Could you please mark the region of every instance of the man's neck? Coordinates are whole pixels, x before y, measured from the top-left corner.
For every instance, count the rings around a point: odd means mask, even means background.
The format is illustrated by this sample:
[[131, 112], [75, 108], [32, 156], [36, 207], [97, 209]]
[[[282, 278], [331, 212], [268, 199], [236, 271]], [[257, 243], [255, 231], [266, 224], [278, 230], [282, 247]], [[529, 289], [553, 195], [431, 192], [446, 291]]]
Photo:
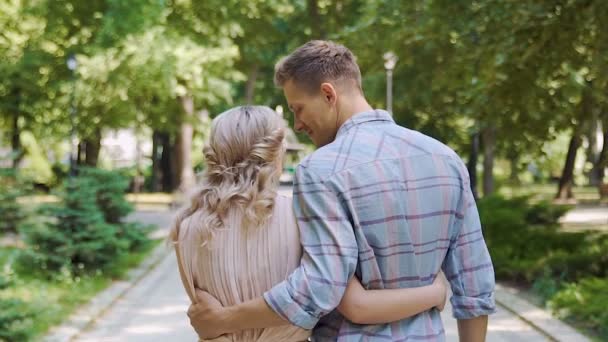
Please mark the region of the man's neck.
[[373, 110], [373, 109], [362, 95], [357, 95], [345, 99], [344, 103], [341, 103], [340, 108], [338, 127], [340, 127], [353, 116], [360, 113]]

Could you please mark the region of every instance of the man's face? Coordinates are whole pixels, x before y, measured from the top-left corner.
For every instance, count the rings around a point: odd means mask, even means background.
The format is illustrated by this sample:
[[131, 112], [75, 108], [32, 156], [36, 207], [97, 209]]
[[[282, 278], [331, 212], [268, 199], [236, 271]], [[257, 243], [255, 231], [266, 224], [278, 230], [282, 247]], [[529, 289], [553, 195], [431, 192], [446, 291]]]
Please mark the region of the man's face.
[[294, 114], [294, 129], [298, 132], [302, 132], [306, 133], [317, 147], [321, 147], [333, 141], [337, 132], [337, 121], [336, 114], [332, 109], [331, 101], [328, 98], [319, 88], [318, 94], [310, 94], [299, 87], [295, 85], [293, 81], [289, 80], [284, 84], [283, 91], [290, 109]]

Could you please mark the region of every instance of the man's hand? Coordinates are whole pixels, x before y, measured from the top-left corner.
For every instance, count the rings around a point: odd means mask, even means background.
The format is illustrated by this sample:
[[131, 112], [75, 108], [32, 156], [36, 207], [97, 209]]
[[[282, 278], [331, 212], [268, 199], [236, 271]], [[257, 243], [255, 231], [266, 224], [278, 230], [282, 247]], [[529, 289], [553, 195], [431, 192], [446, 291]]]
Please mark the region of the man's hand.
[[187, 314], [190, 319], [190, 323], [198, 335], [200, 339], [210, 339], [215, 338], [227, 332], [224, 327], [225, 320], [222, 317], [224, 309], [218, 300], [206, 292], [198, 289], [196, 290], [197, 303], [190, 305]]

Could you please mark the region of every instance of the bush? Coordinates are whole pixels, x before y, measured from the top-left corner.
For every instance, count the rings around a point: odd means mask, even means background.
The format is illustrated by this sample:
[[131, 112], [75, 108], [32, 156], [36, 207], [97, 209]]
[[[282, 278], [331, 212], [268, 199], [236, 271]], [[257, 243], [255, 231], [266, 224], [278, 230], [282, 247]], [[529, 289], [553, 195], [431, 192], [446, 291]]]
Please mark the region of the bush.
[[127, 247], [129, 251], [139, 251], [144, 249], [152, 240], [149, 238], [149, 234], [152, 229], [152, 226], [148, 226], [137, 223], [125, 223], [118, 226], [118, 237], [127, 243]]
[[[521, 281], [528, 283], [547, 272], [558, 275], [562, 272], [557, 269], [550, 269], [554, 266], [561, 267], [558, 263], [552, 263], [564, 255], [576, 255], [586, 244], [586, 233], [567, 233], [558, 231], [558, 219], [565, 213], [568, 208], [563, 206], [555, 206], [545, 202], [532, 205], [528, 204], [528, 197], [518, 197], [507, 199], [500, 196], [490, 196], [479, 201], [478, 205], [485, 238], [493, 261], [497, 278], [502, 279]], [[573, 258], [572, 263], [577, 264]]]
[[575, 284], [568, 284], [565, 288], [560, 291], [550, 300], [549, 305], [559, 317], [573, 320], [582, 326], [598, 331], [604, 338], [608, 338], [608, 308], [608, 279], [594, 278], [586, 278]]
[[0, 221], [0, 233], [11, 232], [17, 232], [22, 221], [25, 217], [25, 214], [21, 206], [17, 201], [18, 197], [22, 196], [23, 192], [17, 179], [12, 170], [0, 170], [0, 217], [2, 218]]
[[104, 269], [121, 254], [127, 251], [129, 243], [119, 237], [117, 226], [105, 223], [103, 213], [99, 210], [96, 197], [97, 189], [96, 183], [92, 179], [85, 177], [76, 177], [72, 181], [68, 181], [63, 192], [59, 193], [60, 203], [43, 206], [41, 210], [41, 214], [50, 218], [48, 222], [30, 226], [26, 231], [26, 241], [31, 248], [21, 253], [20, 264], [29, 267], [35, 267], [50, 275], [56, 274], [64, 268], [73, 274], [86, 273]]
[[125, 199], [125, 194], [129, 186], [129, 181], [124, 171], [122, 172], [91, 168], [79, 168], [80, 176], [89, 179], [92, 183], [96, 184], [96, 194], [95, 196], [97, 205], [103, 214], [106, 223], [116, 226], [118, 238], [124, 241], [129, 251], [141, 250], [150, 240], [147, 236], [151, 228], [137, 223], [124, 223], [126, 216], [133, 212], [135, 208]]
[[529, 205], [527, 196], [508, 199], [497, 196], [490, 196], [479, 201], [478, 205], [485, 236], [494, 265], [497, 279], [522, 282], [526, 285], [531, 285], [533, 291], [552, 307], [561, 317], [575, 320], [581, 326], [599, 331], [604, 337], [608, 337], [608, 315], [606, 309], [608, 305], [608, 264], [608, 236], [589, 232], [568, 233], [560, 231], [558, 219], [570, 208], [563, 206], [558, 206], [545, 202]]
[[552, 276], [547, 272], [535, 280], [532, 285], [532, 290], [535, 294], [539, 296], [542, 303], [546, 303], [550, 299], [559, 291], [563, 288], [563, 280], [556, 278]]
[[[6, 298], [0, 295], [0, 341], [24, 341], [29, 340], [31, 336], [30, 331], [34, 314], [31, 310], [27, 308], [24, 302], [18, 299]], [[0, 292], [12, 284], [0, 274]]]
[[106, 269], [123, 253], [142, 249], [150, 241], [148, 237], [149, 229], [139, 224], [123, 222], [126, 215], [133, 211], [133, 207], [125, 199], [125, 191], [129, 182], [117, 172], [88, 168], [79, 169], [79, 176], [66, 181], [63, 191], [58, 193], [60, 203], [40, 207], [40, 215], [48, 218], [47, 223], [41, 220], [25, 229], [26, 241], [31, 248], [21, 253], [20, 262], [21, 266], [38, 268], [48, 275], [54, 275], [61, 271], [71, 274], [88, 273]]
[[89, 178], [96, 186], [96, 196], [97, 204], [104, 216], [105, 222], [112, 224], [120, 224], [124, 218], [134, 210], [132, 205], [126, 200], [124, 195], [128, 188], [129, 184], [128, 179], [119, 173], [95, 168], [79, 168], [80, 177]]
[[608, 277], [608, 236], [588, 233], [583, 233], [571, 234], [563, 233], [562, 236], [567, 237], [561, 240], [570, 242], [571, 246], [565, 243], [560, 244], [561, 249], [555, 248], [544, 257], [539, 260], [533, 271], [537, 273], [545, 269], [552, 277], [561, 279], [565, 281], [574, 281], [586, 277]]
[[[485, 238], [492, 258], [497, 278], [513, 280], [525, 280], [527, 271], [545, 254], [545, 247], [542, 242], [532, 238], [536, 232], [531, 229], [529, 224], [526, 220], [527, 202], [525, 198], [506, 199], [499, 196], [489, 196], [479, 201], [478, 205]], [[534, 244], [540, 244], [537, 246], [530, 246]]]
[[573, 207], [565, 205], [555, 205], [547, 201], [542, 201], [531, 205], [526, 211], [526, 222], [537, 225], [537, 224], [544, 225], [555, 225], [559, 224], [559, 219], [569, 211]]

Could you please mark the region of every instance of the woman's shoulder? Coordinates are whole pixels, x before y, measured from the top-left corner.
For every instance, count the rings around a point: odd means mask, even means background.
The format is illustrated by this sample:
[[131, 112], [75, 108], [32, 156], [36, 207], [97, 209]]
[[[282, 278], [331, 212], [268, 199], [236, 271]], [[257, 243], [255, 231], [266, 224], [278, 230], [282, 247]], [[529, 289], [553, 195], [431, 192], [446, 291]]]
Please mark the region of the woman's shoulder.
[[277, 221], [281, 223], [281, 225], [285, 225], [297, 227], [296, 221], [293, 209], [293, 204], [292, 197], [280, 194], [277, 194], [275, 201], [274, 215], [277, 217]]
[[281, 194], [277, 194], [275, 198], [275, 212], [278, 211], [282, 213], [287, 213], [292, 214], [293, 203], [292, 198], [293, 197]]
[[284, 194], [278, 193], [277, 194], [275, 198], [275, 201], [278, 201], [286, 204], [291, 205], [292, 201], [292, 197]]
[[177, 229], [178, 237], [178, 241], [184, 241], [189, 236], [191, 228], [191, 215], [182, 218], [175, 228]]

